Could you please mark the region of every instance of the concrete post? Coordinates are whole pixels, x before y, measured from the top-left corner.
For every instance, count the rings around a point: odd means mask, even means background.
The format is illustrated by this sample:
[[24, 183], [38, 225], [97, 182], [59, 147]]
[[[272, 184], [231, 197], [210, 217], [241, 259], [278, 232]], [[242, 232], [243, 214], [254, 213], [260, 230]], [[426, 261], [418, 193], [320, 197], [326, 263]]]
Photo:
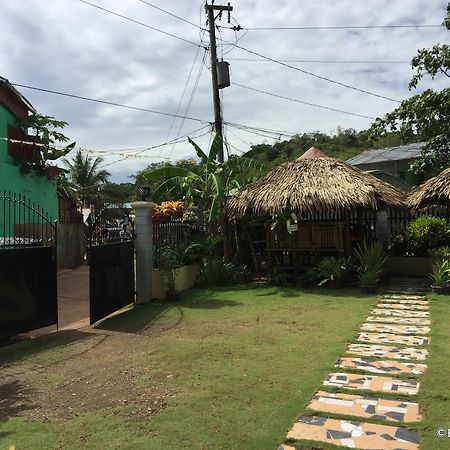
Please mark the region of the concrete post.
[[152, 214], [154, 203], [141, 201], [131, 204], [135, 212], [135, 225], [136, 271], [136, 304], [145, 304], [150, 302], [152, 298], [152, 279], [153, 257], [153, 235]]

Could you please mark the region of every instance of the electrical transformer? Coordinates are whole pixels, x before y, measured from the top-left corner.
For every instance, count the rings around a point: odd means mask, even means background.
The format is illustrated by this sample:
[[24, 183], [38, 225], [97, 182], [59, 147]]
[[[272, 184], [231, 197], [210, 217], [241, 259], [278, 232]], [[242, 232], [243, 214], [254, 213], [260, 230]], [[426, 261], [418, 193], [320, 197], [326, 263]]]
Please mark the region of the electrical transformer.
[[217, 63], [217, 67], [218, 89], [222, 89], [230, 86], [230, 78], [229, 67], [229, 63], [225, 61], [220, 61]]

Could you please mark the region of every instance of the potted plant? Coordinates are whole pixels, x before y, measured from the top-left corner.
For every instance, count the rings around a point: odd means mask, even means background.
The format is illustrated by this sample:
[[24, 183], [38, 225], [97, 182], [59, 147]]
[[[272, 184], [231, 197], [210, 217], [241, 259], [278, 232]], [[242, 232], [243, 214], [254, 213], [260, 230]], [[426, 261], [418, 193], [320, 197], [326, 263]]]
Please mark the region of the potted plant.
[[318, 284], [320, 286], [326, 283], [330, 287], [340, 287], [343, 281], [349, 267], [350, 258], [342, 257], [329, 256], [322, 259], [317, 266], [317, 271], [319, 275], [322, 279]]
[[429, 275], [431, 282], [431, 288], [434, 293], [443, 294], [450, 292], [450, 261], [446, 259], [441, 259], [436, 261], [433, 265], [433, 271]]
[[363, 243], [358, 245], [354, 251], [354, 255], [357, 261], [356, 267], [357, 271], [357, 275], [360, 288], [365, 292], [370, 293], [374, 293], [379, 282], [383, 269], [384, 264], [388, 258], [385, 254], [381, 243], [377, 241], [370, 243], [364, 241]]
[[357, 277], [359, 282], [360, 289], [364, 292], [369, 294], [371, 293], [375, 293], [380, 277], [381, 271], [376, 268], [365, 267], [360, 269], [357, 273]]
[[168, 246], [165, 246], [161, 248], [159, 256], [159, 266], [166, 289], [166, 299], [173, 302], [179, 300], [179, 292], [176, 291], [175, 280], [175, 270], [178, 266], [178, 262], [177, 253], [174, 249]]

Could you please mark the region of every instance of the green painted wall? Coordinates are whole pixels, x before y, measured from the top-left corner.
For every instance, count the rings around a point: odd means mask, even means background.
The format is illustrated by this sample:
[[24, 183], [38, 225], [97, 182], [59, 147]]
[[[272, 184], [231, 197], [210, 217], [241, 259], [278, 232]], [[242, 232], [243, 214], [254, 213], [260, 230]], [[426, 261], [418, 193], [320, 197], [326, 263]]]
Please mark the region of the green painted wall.
[[[36, 203], [48, 213], [52, 220], [58, 220], [58, 207], [56, 181], [50, 180], [45, 176], [38, 176], [34, 171], [30, 174], [22, 174], [20, 171], [20, 164], [7, 153], [7, 140], [0, 139], [0, 192], [7, 191], [14, 193], [23, 195], [28, 199]], [[14, 116], [7, 111], [4, 107], [0, 105], [0, 138], [6, 137], [8, 124], [15, 125], [16, 120]]]

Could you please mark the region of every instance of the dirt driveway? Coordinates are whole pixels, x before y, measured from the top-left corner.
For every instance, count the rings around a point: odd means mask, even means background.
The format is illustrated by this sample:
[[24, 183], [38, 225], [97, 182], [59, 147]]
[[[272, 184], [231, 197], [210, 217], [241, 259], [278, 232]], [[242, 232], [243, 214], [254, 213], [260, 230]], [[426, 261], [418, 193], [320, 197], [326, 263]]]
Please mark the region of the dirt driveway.
[[44, 420], [56, 417], [60, 419], [68, 418], [73, 414], [101, 409], [116, 409], [121, 406], [140, 405], [129, 410], [125, 408], [119, 409], [125, 414], [138, 418], [154, 415], [165, 405], [165, 398], [176, 395], [173, 390], [162, 388], [159, 375], [153, 375], [151, 382], [144, 387], [140, 386], [138, 380], [146, 372], [147, 366], [129, 367], [126, 360], [130, 353], [144, 349], [155, 342], [155, 337], [86, 328], [82, 330], [68, 330], [39, 338], [39, 346], [36, 350], [36, 340], [27, 342], [0, 348], [0, 421], [17, 416], [27, 417], [31, 420]]

